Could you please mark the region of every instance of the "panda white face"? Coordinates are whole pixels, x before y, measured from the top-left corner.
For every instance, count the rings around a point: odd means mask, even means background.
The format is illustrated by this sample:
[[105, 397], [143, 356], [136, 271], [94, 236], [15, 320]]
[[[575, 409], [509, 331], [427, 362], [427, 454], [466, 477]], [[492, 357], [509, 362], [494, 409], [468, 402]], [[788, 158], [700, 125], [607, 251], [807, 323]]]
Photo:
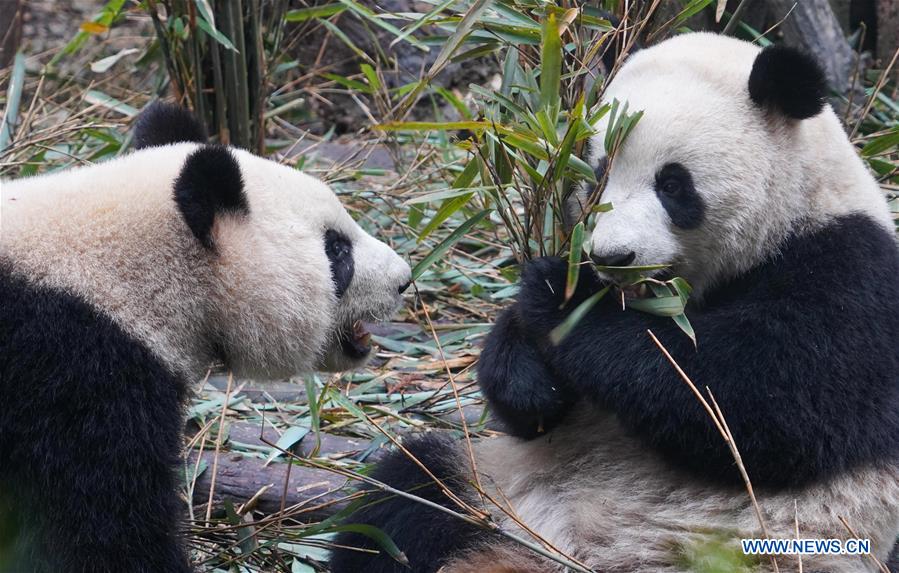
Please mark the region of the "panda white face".
[[216, 254], [215, 269], [218, 275], [219, 320], [222, 330], [223, 355], [237, 375], [287, 376], [312, 369], [334, 371], [356, 367], [367, 360], [372, 349], [366, 323], [388, 320], [399, 307], [411, 276], [410, 267], [391, 248], [367, 234], [348, 214], [332, 191], [323, 183], [296, 170], [232, 148], [231, 153], [240, 167], [248, 213], [219, 217], [211, 230]]
[[[632, 55], [607, 87], [603, 100], [627, 102], [631, 113], [642, 109], [643, 115], [610, 164], [603, 146], [609, 116], [599, 124], [587, 158], [600, 175], [607, 169], [608, 182], [600, 202], [612, 204], [612, 211], [597, 214], [590, 247], [595, 262], [608, 266], [669, 264], [668, 273], [685, 277], [700, 296], [703, 290], [744, 271], [770, 256], [790, 232], [802, 232], [804, 226], [819, 224], [838, 214], [854, 210], [872, 212], [883, 220], [882, 201], [829, 107], [820, 113], [823, 103], [817, 94], [810, 94], [807, 108], [781, 110], [750, 94], [750, 76], [761, 50], [752, 44], [725, 37], [703, 33], [679, 36]], [[814, 70], [799, 69], [796, 75], [815, 74]]]

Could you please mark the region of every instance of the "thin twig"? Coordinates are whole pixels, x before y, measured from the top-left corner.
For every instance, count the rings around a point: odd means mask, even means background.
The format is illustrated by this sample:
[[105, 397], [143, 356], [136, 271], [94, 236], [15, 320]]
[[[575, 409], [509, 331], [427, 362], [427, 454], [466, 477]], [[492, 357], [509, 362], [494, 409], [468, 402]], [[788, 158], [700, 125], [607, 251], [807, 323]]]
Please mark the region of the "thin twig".
[[233, 374], [229, 372], [225, 397], [220, 416], [219, 421], [218, 433], [216, 439], [215, 451], [211, 476], [209, 494], [205, 518], [208, 523], [211, 518], [215, 486], [216, 485], [217, 469], [224, 432], [224, 427], [225, 419], [230, 397], [233, 380]]
[[[698, 390], [692, 381], [677, 363], [668, 351], [650, 329], [647, 333], [698, 399], [709, 414], [724, 439], [730, 450], [742, 477], [753, 506], [756, 516], [765, 538], [770, 538], [769, 533], [747, 472], [738, 449], [724, 417], [708, 385], [706, 389], [715, 411], [713, 411], [709, 404]], [[771, 561], [775, 572], [779, 571], [775, 556], [771, 555]]]

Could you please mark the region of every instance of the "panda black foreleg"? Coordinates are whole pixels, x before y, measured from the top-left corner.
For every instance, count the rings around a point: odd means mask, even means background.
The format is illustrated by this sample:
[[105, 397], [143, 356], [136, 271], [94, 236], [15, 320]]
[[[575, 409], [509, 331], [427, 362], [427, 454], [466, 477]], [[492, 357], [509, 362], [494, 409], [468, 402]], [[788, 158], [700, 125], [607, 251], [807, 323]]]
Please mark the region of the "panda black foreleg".
[[522, 329], [518, 308], [512, 307], [500, 315], [487, 338], [478, 363], [478, 381], [481, 389], [488, 401], [491, 412], [498, 417], [508, 431], [514, 435], [525, 438], [532, 438], [554, 427], [568, 412], [575, 399], [566, 382], [549, 370], [541, 351]]
[[[329, 565], [332, 573], [433, 573], [460, 551], [470, 547], [476, 540], [489, 539], [491, 534], [458, 518], [409, 499], [370, 489], [366, 497], [367, 503], [348, 518], [345, 523], [373, 525], [388, 535], [409, 560], [409, 566], [404, 566], [384, 552], [373, 540], [358, 533], [345, 532], [338, 535]], [[455, 442], [441, 436], [428, 434], [403, 444], [407, 450], [458, 496], [467, 499], [465, 472], [468, 465], [460, 456]], [[396, 489], [407, 492], [458, 512], [464, 512], [444, 494], [427, 474], [403, 452], [394, 451], [376, 465], [371, 477]], [[369, 551], [360, 551], [346, 548], [359, 548]]]

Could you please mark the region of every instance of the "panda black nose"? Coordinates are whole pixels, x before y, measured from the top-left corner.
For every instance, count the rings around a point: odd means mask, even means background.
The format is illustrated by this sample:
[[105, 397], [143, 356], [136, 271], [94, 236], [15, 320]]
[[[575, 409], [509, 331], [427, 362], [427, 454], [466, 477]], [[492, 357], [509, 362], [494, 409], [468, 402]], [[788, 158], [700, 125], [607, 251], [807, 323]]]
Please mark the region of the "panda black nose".
[[620, 253], [602, 256], [592, 255], [591, 257], [595, 264], [600, 266], [621, 267], [630, 265], [634, 260], [636, 256], [635, 252], [632, 251], [628, 253]]
[[411, 281], [407, 281], [398, 288], [398, 290], [399, 294], [403, 294], [409, 287], [411, 285]]

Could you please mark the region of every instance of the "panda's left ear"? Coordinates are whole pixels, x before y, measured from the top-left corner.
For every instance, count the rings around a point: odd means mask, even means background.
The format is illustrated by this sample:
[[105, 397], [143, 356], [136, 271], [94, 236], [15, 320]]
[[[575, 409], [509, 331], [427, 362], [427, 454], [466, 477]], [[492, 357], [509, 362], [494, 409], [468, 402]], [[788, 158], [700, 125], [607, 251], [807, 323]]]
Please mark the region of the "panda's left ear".
[[156, 100], [143, 110], [137, 118], [133, 138], [133, 145], [136, 150], [185, 142], [205, 143], [208, 139], [205, 128], [193, 113], [186, 109], [176, 105]]
[[827, 91], [827, 84], [824, 72], [813, 57], [794, 48], [783, 46], [771, 46], [762, 50], [755, 59], [749, 79], [748, 86], [750, 98], [758, 106], [774, 110], [791, 118], [800, 120], [810, 118], [821, 112], [825, 104]]
[[211, 250], [215, 248], [212, 231], [216, 217], [228, 215], [246, 216], [249, 212], [249, 208], [244, 190], [243, 180], [238, 162], [226, 146], [209, 144], [194, 151], [188, 156], [174, 184], [174, 199], [187, 225], [196, 238], [207, 248]]

